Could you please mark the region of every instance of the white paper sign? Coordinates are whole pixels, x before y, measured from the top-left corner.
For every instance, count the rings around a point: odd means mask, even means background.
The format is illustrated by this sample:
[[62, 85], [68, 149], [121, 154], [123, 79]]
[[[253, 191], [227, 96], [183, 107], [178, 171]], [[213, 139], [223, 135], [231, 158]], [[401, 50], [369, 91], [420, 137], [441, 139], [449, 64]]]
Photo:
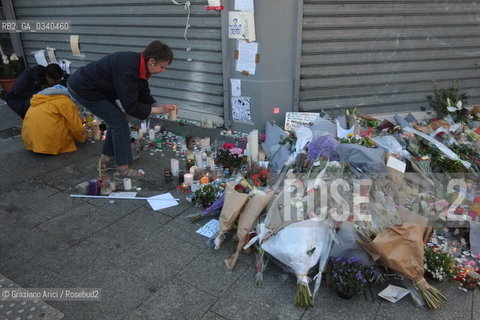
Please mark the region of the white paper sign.
[[258, 52], [258, 43], [254, 42], [248, 42], [243, 40], [239, 40], [237, 48], [238, 48], [238, 57], [236, 65], [236, 71], [242, 72], [245, 71], [249, 73], [247, 74], [255, 75], [256, 67], [256, 56]]
[[248, 11], [253, 12], [254, 10], [254, 1], [252, 0], [235, 0], [235, 10], [244, 11]]
[[233, 97], [231, 98], [232, 110], [232, 119], [236, 121], [242, 121], [251, 122], [251, 116], [250, 97]]
[[55, 55], [55, 48], [52, 48], [48, 47], [46, 48], [48, 57], [49, 57], [50, 63], [54, 63], [58, 64], [58, 62]]
[[293, 130], [300, 127], [309, 125], [309, 124], [314, 122], [320, 115], [319, 113], [312, 113], [292, 112], [288, 112], [286, 113], [285, 124], [285, 130]]
[[241, 96], [241, 80], [239, 79], [230, 79], [231, 85], [231, 95], [232, 97], [236, 97]]
[[404, 288], [392, 285], [389, 285], [388, 287], [381, 291], [378, 295], [383, 298], [393, 303], [397, 302], [409, 293], [410, 293], [410, 291]]
[[406, 169], [406, 163], [394, 157], [390, 156], [387, 162], [387, 167], [389, 167], [401, 172], [404, 173]]
[[71, 74], [70, 68], [71, 62], [68, 60], [64, 59], [60, 59], [59, 62], [59, 64], [63, 71], [67, 73], [67, 74]]
[[40, 50], [32, 52], [33, 53], [35, 58], [38, 65], [41, 65], [46, 67], [48, 64], [48, 63], [45, 56], [45, 50]]
[[195, 232], [198, 233], [206, 237], [211, 238], [219, 233], [220, 229], [220, 227], [219, 220], [215, 219], [212, 219], [206, 224]]
[[81, 54], [79, 44], [79, 35], [70, 35], [70, 45], [73, 56], [83, 57], [84, 55]]
[[147, 199], [148, 202], [152, 208], [155, 211], [174, 206], [178, 205], [178, 203], [173, 196], [169, 193], [165, 193], [160, 195], [154, 196]]
[[243, 39], [251, 41], [256, 41], [255, 25], [253, 12], [239, 11], [229, 11], [229, 21], [228, 28], [229, 38], [238, 39]]
[[345, 138], [349, 135], [352, 134], [354, 134], [355, 130], [355, 126], [349, 129], [344, 129], [340, 124], [338, 120], [336, 120], [337, 130], [337, 137], [341, 139]]
[[127, 198], [136, 197], [137, 193], [138, 192], [113, 192], [108, 196], [113, 197], [125, 197]]

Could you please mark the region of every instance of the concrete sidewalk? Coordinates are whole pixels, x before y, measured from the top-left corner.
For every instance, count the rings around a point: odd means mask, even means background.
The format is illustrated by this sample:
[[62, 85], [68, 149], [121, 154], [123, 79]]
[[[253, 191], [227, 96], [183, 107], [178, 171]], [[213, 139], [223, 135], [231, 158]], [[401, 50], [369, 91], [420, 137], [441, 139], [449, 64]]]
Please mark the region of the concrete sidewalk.
[[[185, 195], [172, 183], [164, 183], [163, 170], [170, 161], [169, 153], [142, 154], [135, 166], [148, 172], [144, 180], [133, 184], [142, 189], [137, 196], [147, 196], [168, 192], [181, 199], [180, 206], [154, 212], [144, 200], [119, 200], [115, 201], [69, 198], [77, 184], [95, 177], [96, 162], [100, 154], [100, 143], [88, 143], [80, 146], [78, 151], [57, 156], [41, 156], [24, 150], [20, 137], [4, 134], [0, 139], [0, 160], [2, 165], [0, 173], [0, 273], [25, 288], [102, 288], [102, 299], [98, 302], [71, 302], [49, 301], [50, 305], [61, 311], [67, 319], [105, 320], [110, 319], [397, 319], [478, 319], [480, 312], [480, 291], [463, 293], [452, 283], [438, 283], [449, 299], [439, 311], [416, 309], [408, 297], [395, 304], [383, 301], [366, 301], [361, 297], [345, 300], [338, 298], [330, 289], [322, 287], [314, 308], [304, 309], [295, 307], [293, 302], [296, 280], [271, 263], [264, 277], [263, 288], [254, 287], [256, 271], [253, 256], [242, 255], [233, 272], [226, 270], [223, 260], [234, 252], [234, 242], [226, 242], [218, 252], [206, 247], [206, 238], [195, 233], [208, 219], [192, 225], [185, 217], [200, 210], [185, 200]], [[6, 106], [0, 106], [0, 131], [20, 125], [20, 121]]]

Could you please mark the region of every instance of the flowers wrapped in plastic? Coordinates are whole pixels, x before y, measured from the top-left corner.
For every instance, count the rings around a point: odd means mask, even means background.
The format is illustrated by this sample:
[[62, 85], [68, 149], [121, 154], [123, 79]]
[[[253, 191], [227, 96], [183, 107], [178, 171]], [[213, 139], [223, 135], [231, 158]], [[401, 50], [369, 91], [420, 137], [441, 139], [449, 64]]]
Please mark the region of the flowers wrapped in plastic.
[[424, 277], [424, 243], [430, 232], [429, 228], [422, 227], [415, 223], [407, 222], [400, 226], [387, 227], [369, 243], [360, 241], [360, 245], [371, 255], [374, 260], [379, 260], [386, 267], [399, 273], [413, 281], [425, 300], [428, 306], [435, 309], [439, 308], [446, 300], [446, 297], [437, 289], [428, 284]]
[[237, 232], [238, 244], [235, 253], [229, 258], [224, 261], [226, 265], [229, 270], [233, 270], [235, 266], [243, 247], [247, 242], [247, 237], [254, 225], [260, 215], [272, 198], [273, 194], [272, 192], [266, 193], [258, 189], [256, 189], [250, 193], [248, 201], [244, 207], [238, 219], [238, 225]]
[[[327, 221], [318, 219], [308, 219], [288, 225], [284, 228], [261, 243], [261, 248], [280, 262], [295, 274], [297, 279], [297, 289], [295, 299], [295, 304], [300, 307], [306, 307], [313, 306], [313, 298], [320, 284], [321, 278], [321, 273], [325, 268], [333, 238], [329, 227]], [[318, 264], [319, 266], [319, 272], [317, 276], [314, 293], [312, 295], [309, 285], [310, 280], [308, 276], [311, 269]]]

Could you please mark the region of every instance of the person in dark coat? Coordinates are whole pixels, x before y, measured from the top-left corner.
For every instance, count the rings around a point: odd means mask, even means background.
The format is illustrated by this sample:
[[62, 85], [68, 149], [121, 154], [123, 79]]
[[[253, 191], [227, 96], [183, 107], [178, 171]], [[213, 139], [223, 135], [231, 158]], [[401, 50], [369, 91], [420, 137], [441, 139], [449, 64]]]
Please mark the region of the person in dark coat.
[[30, 100], [33, 95], [46, 88], [58, 84], [63, 77], [64, 73], [60, 66], [57, 64], [50, 64], [46, 67], [39, 65], [33, 67], [25, 70], [20, 74], [16, 81], [14, 86], [6, 96], [5, 99], [9, 107], [23, 119], [30, 105]]
[[[129, 167], [133, 160], [130, 142], [130, 132], [126, 113], [139, 119], [145, 119], [151, 114], [169, 113], [173, 111], [178, 112], [178, 107], [174, 104], [161, 104], [155, 101], [150, 92], [148, 80], [151, 75], [163, 72], [173, 60], [173, 53], [167, 45], [159, 41], [152, 41], [141, 53], [131, 52], [119, 52], [111, 54], [80, 68], [71, 75], [68, 81], [69, 92], [78, 103], [90, 110], [94, 115], [102, 119], [107, 124], [107, 135], [102, 147], [102, 153], [99, 164], [108, 167], [108, 162], [114, 161], [117, 167], [115, 177], [120, 178], [131, 177], [135, 178], [144, 176], [143, 170], [133, 169]], [[116, 104], [115, 99], [119, 100], [124, 111]]]

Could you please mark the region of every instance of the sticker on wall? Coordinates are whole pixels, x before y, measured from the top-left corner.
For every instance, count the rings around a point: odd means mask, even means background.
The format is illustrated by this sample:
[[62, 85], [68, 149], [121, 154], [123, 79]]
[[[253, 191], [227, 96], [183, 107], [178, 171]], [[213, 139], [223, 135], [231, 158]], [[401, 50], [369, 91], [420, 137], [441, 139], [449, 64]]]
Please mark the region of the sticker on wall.
[[242, 121], [251, 122], [251, 114], [250, 101], [250, 97], [232, 97], [231, 99], [232, 111], [232, 119], [235, 121]]

